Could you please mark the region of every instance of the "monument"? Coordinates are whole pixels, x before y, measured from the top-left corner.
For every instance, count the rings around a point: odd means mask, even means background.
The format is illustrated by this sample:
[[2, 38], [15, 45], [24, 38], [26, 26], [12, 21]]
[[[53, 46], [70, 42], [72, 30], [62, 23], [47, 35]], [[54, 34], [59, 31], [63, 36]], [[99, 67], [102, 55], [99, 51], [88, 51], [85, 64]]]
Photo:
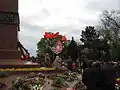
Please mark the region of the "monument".
[[18, 5], [18, 0], [1, 0], [0, 3], [0, 65], [7, 65], [11, 64], [9, 65], [20, 64], [21, 62], [21, 57], [20, 53], [17, 49], [18, 36], [19, 26], [19, 22], [20, 24], [19, 20]]

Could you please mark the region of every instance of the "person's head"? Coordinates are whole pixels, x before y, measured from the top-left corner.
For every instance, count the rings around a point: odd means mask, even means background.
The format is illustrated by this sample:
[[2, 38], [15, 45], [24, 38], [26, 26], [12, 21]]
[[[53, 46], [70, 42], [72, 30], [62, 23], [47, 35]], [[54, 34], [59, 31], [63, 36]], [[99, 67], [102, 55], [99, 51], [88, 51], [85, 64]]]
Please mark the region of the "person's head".
[[87, 63], [88, 67], [92, 67], [93, 61], [89, 60]]
[[101, 66], [101, 64], [99, 63], [93, 63], [93, 67], [98, 68], [102, 67]]
[[93, 62], [92, 65], [92, 67], [96, 67], [96, 62]]

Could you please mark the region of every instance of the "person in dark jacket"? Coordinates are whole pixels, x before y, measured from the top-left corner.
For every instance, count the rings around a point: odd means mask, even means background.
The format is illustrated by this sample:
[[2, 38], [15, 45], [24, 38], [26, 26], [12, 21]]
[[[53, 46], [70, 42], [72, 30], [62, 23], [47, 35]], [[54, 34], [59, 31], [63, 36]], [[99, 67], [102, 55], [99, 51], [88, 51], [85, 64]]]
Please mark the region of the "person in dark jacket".
[[101, 69], [102, 79], [103, 86], [103, 90], [115, 90], [116, 76], [116, 70], [112, 64], [108, 62], [106, 62], [106, 63], [102, 65]]
[[87, 67], [88, 69], [87, 61], [83, 61], [83, 69], [84, 71]]
[[84, 84], [85, 86], [86, 84], [87, 90], [102, 90], [100, 87], [100, 74], [99, 70], [95, 67], [92, 66], [92, 62], [90, 60], [88, 63], [88, 68], [86, 68], [83, 72], [82, 80]]

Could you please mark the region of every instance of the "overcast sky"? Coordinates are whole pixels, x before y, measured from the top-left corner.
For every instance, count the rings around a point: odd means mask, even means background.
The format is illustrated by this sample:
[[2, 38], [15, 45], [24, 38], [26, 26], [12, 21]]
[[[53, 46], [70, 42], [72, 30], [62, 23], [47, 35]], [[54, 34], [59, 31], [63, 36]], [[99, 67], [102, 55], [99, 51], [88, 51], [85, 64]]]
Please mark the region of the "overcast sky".
[[84, 26], [92, 25], [96, 25], [99, 19], [99, 15], [105, 10], [117, 9], [117, 11], [120, 7], [120, 0], [19, 0], [19, 11], [21, 23], [20, 26], [19, 38], [24, 47], [28, 49], [31, 54], [31, 55], [35, 55], [36, 49], [36, 43], [41, 39], [39, 38], [43, 37], [44, 32], [48, 31], [55, 32], [60, 32], [60, 34], [66, 35], [68, 39], [71, 39], [72, 35], [75, 39], [75, 40], [79, 40], [80, 36], [80, 32], [86, 27]]

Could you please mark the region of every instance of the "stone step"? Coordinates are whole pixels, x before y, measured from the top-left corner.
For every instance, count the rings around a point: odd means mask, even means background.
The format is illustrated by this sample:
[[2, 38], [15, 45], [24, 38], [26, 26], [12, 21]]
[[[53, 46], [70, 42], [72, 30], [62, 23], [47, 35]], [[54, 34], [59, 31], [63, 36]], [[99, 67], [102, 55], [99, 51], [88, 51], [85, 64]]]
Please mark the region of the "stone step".
[[1, 61], [3, 59], [21, 59], [21, 56], [20, 51], [16, 50], [1, 50], [0, 48], [0, 57]]

